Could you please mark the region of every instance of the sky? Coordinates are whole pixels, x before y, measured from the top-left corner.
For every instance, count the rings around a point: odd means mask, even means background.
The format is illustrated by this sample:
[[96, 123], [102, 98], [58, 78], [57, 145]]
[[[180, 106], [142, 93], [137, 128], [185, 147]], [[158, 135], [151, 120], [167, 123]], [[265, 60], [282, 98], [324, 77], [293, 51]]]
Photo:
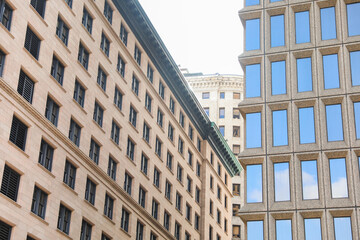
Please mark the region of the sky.
[[243, 48], [242, 25], [237, 13], [242, 7], [242, 0], [139, 0], [152, 23], [162, 39], [165, 45], [177, 64], [183, 68], [187, 68], [191, 72], [201, 72], [205, 74], [212, 74], [216, 73], [225, 74], [242, 74], [242, 70], [237, 58], [241, 53]]

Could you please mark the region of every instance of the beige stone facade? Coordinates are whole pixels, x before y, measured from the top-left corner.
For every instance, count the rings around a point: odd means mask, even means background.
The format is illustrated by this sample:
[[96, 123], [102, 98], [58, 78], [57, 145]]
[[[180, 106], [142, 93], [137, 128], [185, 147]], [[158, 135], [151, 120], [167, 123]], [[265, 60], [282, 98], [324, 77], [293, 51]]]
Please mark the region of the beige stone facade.
[[[359, 9], [359, 1], [261, 1], [257, 2], [246, 0], [243, 8], [238, 12], [244, 27], [245, 36], [255, 29], [245, 29], [252, 24], [248, 20], [259, 19], [259, 47], [248, 51], [245, 40], [244, 51], [239, 57], [245, 76], [245, 92], [248, 83], [254, 79], [259, 79], [259, 96], [245, 98], [239, 106], [245, 125], [244, 150], [240, 153], [239, 158], [245, 170], [245, 203], [239, 214], [246, 226], [242, 231], [242, 239], [253, 239], [254, 233], [248, 226], [258, 221], [263, 230], [262, 237], [256, 239], [305, 239], [311, 230], [305, 226], [309, 219], [319, 223], [320, 238], [317, 232], [316, 239], [359, 239], [360, 234], [359, 189], [360, 179], [359, 174], [360, 152], [359, 129], [355, 129], [360, 117], [354, 106], [359, 103], [360, 89], [358, 82], [359, 77], [354, 70], [360, 66], [350, 59], [350, 54], [360, 51], [360, 31], [350, 35], [349, 29], [358, 29], [357, 24], [350, 26], [354, 16], [359, 13], [350, 9]], [[261, 167], [261, 199], [254, 201], [248, 199], [250, 193], [246, 186], [253, 187], [246, 180], [250, 178], [247, 168], [257, 165]], [[277, 177], [275, 172], [279, 162], [288, 164], [287, 175], [289, 199], [283, 201], [277, 200]], [[285, 93], [277, 95], [271, 90], [276, 87], [273, 83], [272, 62], [285, 61]], [[307, 12], [309, 40], [298, 44], [296, 33], [296, 13]], [[253, 113], [259, 114], [260, 146], [247, 148], [247, 141], [251, 142], [251, 123], [246, 120]], [[282, 127], [287, 137], [287, 143], [276, 146], [277, 123], [273, 122], [275, 112], [285, 110], [285, 123]], [[310, 91], [299, 91], [301, 81], [300, 74], [305, 71], [300, 68], [298, 59], [310, 59], [308, 79], [312, 79]], [[314, 162], [313, 187], [311, 193], [318, 196], [306, 197], [306, 176], [305, 163]], [[276, 33], [280, 35], [284, 29], [284, 45], [272, 47], [272, 38], [277, 39]], [[305, 143], [301, 140], [305, 130], [310, 131], [314, 130], [314, 139]], [[260, 72], [255, 76], [247, 73], [247, 66], [259, 65]], [[283, 16], [283, 28], [270, 29], [276, 25], [274, 16]], [[313, 111], [312, 117], [302, 118], [299, 112], [306, 108]], [[275, 227], [281, 224], [280, 220], [289, 220], [290, 225], [285, 229], [279, 230]], [[327, 81], [334, 76], [339, 85], [334, 87], [326, 87]], [[334, 56], [338, 59], [334, 65], [328, 65], [326, 56]], [[335, 36], [326, 38], [327, 32], [334, 22]], [[342, 175], [344, 181], [339, 188], [335, 180], [337, 174]], [[291, 238], [281, 238], [277, 231], [290, 232]], [[338, 107], [338, 114], [332, 114], [330, 107]], [[333, 138], [332, 133], [339, 130], [339, 138]], [[343, 220], [347, 223], [340, 228], [339, 220]], [[283, 187], [287, 183], [279, 181], [278, 186]], [[338, 74], [334, 73], [334, 69], [338, 69]], [[335, 161], [342, 163], [336, 166]], [[307, 25], [304, 21], [299, 23]]]
[[[201, 240], [216, 239], [231, 239], [231, 198], [232, 176], [240, 171], [241, 167], [222, 137], [203, 111], [137, 0], [73, 0], [47, 0], [44, 6], [41, 1], [0, 0], [1, 13], [6, 9], [0, 28], [0, 113], [0, 173], [1, 177], [0, 212], [1, 239], [24, 239], [186, 239]], [[222, 168], [221, 175], [216, 171], [219, 164]], [[11, 11], [11, 21], [5, 20]], [[165, 212], [169, 217], [166, 225]]]

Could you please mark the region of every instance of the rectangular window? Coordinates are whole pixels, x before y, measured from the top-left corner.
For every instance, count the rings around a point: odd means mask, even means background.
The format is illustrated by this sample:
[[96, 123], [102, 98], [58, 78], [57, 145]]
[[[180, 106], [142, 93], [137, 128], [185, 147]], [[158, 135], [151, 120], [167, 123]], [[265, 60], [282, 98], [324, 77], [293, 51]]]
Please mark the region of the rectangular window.
[[220, 201], [221, 199], [221, 189], [218, 185], [217, 187], [217, 197]]
[[0, 231], [1, 229], [0, 237], [5, 240], [10, 240], [11, 238], [11, 236], [12, 226], [11, 226], [4, 222], [0, 220]]
[[178, 144], [178, 150], [181, 155], [183, 155], [183, 152], [184, 144], [183, 140], [179, 137]]
[[10, 134], [9, 139], [12, 143], [13, 143], [18, 147], [24, 151], [25, 151], [26, 140], [28, 127], [23, 123], [15, 116], [13, 116], [13, 117]]
[[130, 106], [129, 121], [134, 127], [136, 127], [137, 111], [131, 106]]
[[334, 226], [335, 236], [335, 240], [348, 239], [353, 239], [352, 235], [351, 218], [352, 217], [334, 217]]
[[170, 110], [174, 115], [175, 109], [175, 102], [173, 98], [171, 97], [170, 98], [169, 108]]
[[114, 120], [112, 122], [111, 137], [111, 139], [118, 145], [119, 145], [120, 129], [120, 128]]
[[240, 112], [239, 108], [233, 108], [233, 119], [240, 119]]
[[124, 190], [130, 195], [131, 195], [132, 185], [132, 180], [133, 180], [131, 176], [127, 173], [125, 173], [124, 184]]
[[75, 83], [74, 92], [73, 98], [74, 98], [76, 102], [78, 102], [81, 107], [84, 107], [85, 93], [85, 89], [76, 79]]
[[177, 191], [176, 193], [176, 207], [181, 213], [182, 201], [182, 197]]
[[320, 10], [321, 30], [321, 38], [322, 40], [326, 40], [335, 39], [337, 34], [336, 27], [335, 7], [328, 7], [326, 8], [321, 8]]
[[191, 140], [193, 140], [193, 128], [189, 125], [188, 131], [188, 135]]
[[112, 159], [114, 158], [109, 157], [108, 165], [107, 174], [114, 180], [116, 180], [117, 163], [114, 159]]
[[31, 0], [31, 4], [34, 8], [39, 14], [43, 19], [44, 17], [45, 11], [46, 1], [47, 0]]
[[326, 105], [326, 114], [327, 134], [327, 138], [328, 142], [335, 141], [342, 141], [344, 140], [343, 135], [343, 130], [342, 113], [341, 104], [335, 104], [333, 105]]
[[82, 23], [83, 25], [90, 34], [92, 33], [92, 28], [93, 18], [89, 13], [85, 7], [83, 8], [83, 12]]
[[301, 168], [302, 188], [302, 195], [304, 200], [319, 199], [318, 186], [317, 160], [310, 160], [308, 161], [301, 161]]
[[122, 59], [120, 55], [118, 55], [117, 68], [117, 70], [124, 79], [125, 73], [126, 62]]
[[111, 238], [106, 235], [103, 233], [102, 232], [101, 239], [102, 240], [111, 240]]
[[183, 169], [178, 163], [177, 170], [177, 179], [181, 182], [182, 182], [183, 174]]
[[[240, 236], [240, 225], [233, 225], [233, 229], [232, 236], [234, 238], [240, 238], [241, 234]], [[263, 238], [258, 238], [261, 239]], [[248, 238], [249, 240], [249, 237]]]
[[305, 43], [310, 42], [310, 24], [309, 11], [303, 11], [301, 12], [296, 12], [295, 15], [295, 28], [296, 44]]
[[271, 62], [271, 71], [272, 91], [272, 95], [279, 95], [286, 94], [287, 92], [286, 85], [287, 87], [286, 78], [286, 62], [284, 61], [277, 61], [275, 62]]
[[288, 136], [287, 117], [287, 110], [278, 110], [276, 111], [272, 111], [273, 131], [273, 146], [284, 146], [288, 145]]
[[185, 122], [185, 118], [184, 114], [180, 111], [179, 117], [179, 121], [180, 125], [184, 128]]
[[80, 140], [81, 131], [81, 127], [72, 119], [71, 119], [69, 131], [69, 138], [75, 145], [79, 146]]
[[26, 73], [21, 70], [20, 69], [19, 79], [18, 83], [17, 92], [27, 101], [31, 104], [32, 103], [34, 88], [35, 82], [28, 77]]
[[220, 92], [220, 99], [225, 99], [225, 92]]
[[191, 193], [192, 191], [192, 180], [188, 175], [187, 177], [187, 191]]
[[128, 232], [129, 228], [129, 221], [130, 213], [123, 208], [122, 211], [121, 224], [121, 228], [126, 232]]
[[165, 188], [165, 197], [169, 200], [171, 200], [171, 198], [172, 184], [167, 180], [166, 179]]
[[340, 88], [339, 72], [338, 59], [338, 54], [332, 54], [328, 55], [323, 55], [323, 69], [324, 85], [324, 89], [333, 89]]
[[274, 173], [275, 197], [275, 201], [290, 201], [290, 180], [289, 169], [289, 165], [288, 161], [283, 163], [274, 163]]
[[153, 198], [152, 205], [152, 215], [156, 220], [158, 219], [158, 215], [159, 203], [155, 200]]
[[245, 50], [247, 51], [256, 50], [260, 49], [260, 19], [250, 19], [245, 21]]
[[190, 205], [188, 204], [186, 204], [186, 212], [185, 216], [188, 221], [191, 221], [191, 211], [192, 209]]
[[233, 184], [233, 195], [236, 196], [240, 196], [240, 184]]
[[85, 194], [85, 200], [86, 200], [93, 205], [95, 205], [96, 188], [96, 184], [93, 182], [88, 178], [87, 178]]
[[207, 116], [209, 117], [209, 108], [207, 107], [205, 107], [204, 110]]
[[4, 76], [3, 75], [3, 71], [5, 62], [5, 58], [6, 56], [4, 52], [0, 50], [0, 77]]
[[193, 160], [193, 155], [189, 150], [188, 153], [188, 163], [191, 167], [192, 166]]
[[144, 121], [143, 130], [143, 139], [148, 143], [149, 143], [150, 133], [150, 128]]
[[11, 22], [12, 14], [13, 10], [12, 9], [5, 1], [6, 0], [2, 0], [1, 2], [0, 0], [0, 22], [10, 31]]
[[314, 239], [322, 239], [321, 228], [321, 222], [320, 218], [306, 218], [308, 219], [304, 219], [305, 237], [305, 239], [309, 240]]
[[261, 134], [262, 136], [261, 123], [261, 114], [262, 113], [259, 112], [255, 113], [247, 113], [246, 116], [246, 148], [258, 148], [262, 146], [262, 139]]
[[233, 126], [233, 137], [240, 137], [240, 126]]
[[350, 3], [352, 4], [347, 4], [347, 18], [348, 32], [348, 36], [355, 36], [360, 35], [360, 28], [358, 25], [358, 24], [360, 21], [359, 14], [358, 14], [360, 11], [360, 3]]
[[141, 222], [137, 221], [136, 234], [136, 240], [143, 240], [143, 236], [144, 226]]
[[263, 227], [263, 221], [261, 220], [259, 221], [248, 221], [247, 224], [247, 240], [257, 240], [262, 239], [264, 238]]
[[173, 143], [174, 139], [174, 128], [169, 122], [168, 129], [168, 137]]
[[360, 84], [360, 68], [358, 67], [356, 67], [360, 65], [360, 51], [352, 51], [354, 52], [350, 52], [350, 64], [351, 72], [352, 86], [359, 86]]
[[152, 67], [151, 68], [150, 64], [148, 64], [147, 69], [147, 77], [152, 84], [153, 82], [153, 75], [154, 71]]
[[219, 209], [217, 209], [217, 223], [220, 224], [221, 224], [221, 213]]
[[103, 32], [101, 36], [101, 40], [100, 47], [103, 52], [104, 52], [107, 57], [109, 57], [110, 46], [110, 42], [108, 38], [106, 37], [104, 33]]
[[196, 174], [199, 178], [201, 175], [201, 165], [198, 161], [196, 164]]
[[219, 118], [221, 119], [225, 118], [225, 108], [219, 108]]
[[135, 45], [134, 52], [134, 58], [136, 62], [140, 65], [141, 65], [141, 56], [142, 52], [140, 50], [137, 46], [138, 45]]
[[202, 95], [202, 99], [209, 99], [210, 97], [210, 93], [208, 92], [203, 92]]
[[113, 218], [113, 213], [114, 199], [107, 194], [105, 196], [104, 211], [104, 215], [111, 219]]
[[164, 115], [162, 111], [159, 109], [158, 110], [157, 117], [157, 122], [158, 124], [162, 129], [163, 125], [163, 115]]
[[159, 94], [162, 99], [164, 99], [165, 95], [165, 88], [164, 84], [160, 81], [159, 82]]
[[56, 126], [57, 126], [59, 114], [59, 108], [60, 108], [58, 104], [52, 99], [48, 96], [46, 106], [45, 113], [45, 117], [52, 123]]
[[360, 102], [354, 102], [354, 115], [355, 123], [356, 135], [356, 139], [360, 139]]
[[118, 109], [122, 110], [122, 105], [123, 95], [118, 88], [119, 87], [115, 87], [114, 99], [114, 103]]
[[160, 173], [159, 171], [155, 166], [154, 171], [154, 176], [153, 181], [154, 185], [158, 188], [160, 187]]
[[169, 232], [170, 226], [170, 214], [166, 211], [164, 211], [164, 224], [165, 230], [166, 228]]
[[156, 138], [155, 152], [161, 159], [162, 154], [161, 156], [162, 150], [162, 143], [159, 138]]
[[113, 10], [107, 1], [105, 1], [104, 10], [104, 14], [105, 18], [109, 21], [110, 24], [112, 24]]
[[176, 240], [180, 240], [181, 230], [181, 226], [176, 220], [175, 222], [175, 226], [174, 235]]
[[346, 162], [345, 158], [338, 158], [336, 159], [329, 159], [330, 175], [331, 188], [332, 198], [347, 198], [348, 196], [347, 174], [346, 169]]
[[199, 136], [197, 138], [197, 149], [200, 153], [201, 152], [201, 148], [202, 142]]
[[63, 20], [59, 17], [58, 16], [58, 20], [56, 30], [56, 34], [66, 46], [68, 45], [69, 29], [69, 28]]
[[299, 108], [298, 110], [299, 118], [299, 126], [300, 144], [316, 143], [315, 142], [315, 127], [314, 112], [314, 108], [312, 107], [307, 107], [303, 108]]
[[210, 175], [210, 189], [213, 189], [213, 177], [214, 176]]
[[148, 172], [148, 164], [149, 160], [142, 152], [141, 163], [141, 170], [146, 176]]
[[68, 5], [71, 9], [72, 7], [72, 0], [65, 0], [65, 1]]
[[132, 90], [138, 97], [139, 93], [139, 81], [133, 74], [132, 83]]
[[166, 166], [171, 170], [172, 170], [173, 162], [173, 155], [169, 152], [167, 152], [167, 159]]
[[194, 228], [197, 230], [199, 230], [200, 220], [200, 216], [196, 213], [195, 213]]
[[92, 225], [83, 219], [82, 221], [81, 232], [80, 240], [91, 240], [92, 226]]
[[124, 26], [125, 25], [121, 24], [120, 29], [120, 38], [122, 42], [123, 42], [125, 46], [127, 46], [128, 32]]
[[64, 71], [64, 65], [59, 61], [55, 55], [53, 57], [51, 71], [51, 75], [58, 81], [60, 85], [63, 85]]
[[81, 43], [81, 41], [79, 45], [78, 60], [83, 67], [87, 70], [88, 70], [89, 57], [89, 53]]
[[146, 190], [142, 187], [140, 185], [139, 190], [139, 199], [138, 201], [141, 207], [142, 206], [144, 208], [145, 208], [146, 198]]
[[209, 207], [209, 214], [212, 215], [213, 215], [213, 202], [214, 201], [210, 200]]
[[41, 142], [40, 150], [39, 154], [39, 158], [38, 162], [45, 168], [51, 172], [54, 148], [50, 146], [47, 142], [42, 139]]
[[145, 100], [145, 107], [151, 114], [152, 99], [148, 93], [146, 91]]
[[68, 161], [66, 160], [64, 171], [64, 173], [63, 182], [71, 188], [74, 189], [75, 185], [76, 175], [76, 167]]
[[256, 165], [247, 165], [246, 168], [246, 181], [247, 187], [246, 185], [247, 193], [247, 203], [258, 203], [263, 201], [262, 198], [262, 167], [261, 163]]
[[195, 189], [195, 201], [198, 203], [200, 203], [200, 195], [201, 191], [197, 186]]
[[71, 215], [71, 210], [64, 206], [65, 205], [60, 204], [58, 220], [57, 227], [58, 229], [66, 234], [69, 234], [70, 225]]
[[275, 220], [276, 235], [276, 239], [280, 240], [281, 239], [292, 239], [292, 222], [290, 219], [286, 219], [284, 220]]
[[97, 123], [98, 123], [99, 126], [102, 127], [103, 119], [103, 113], [104, 111], [102, 107], [95, 101], [94, 111], [93, 116], [93, 120]]
[[135, 143], [129, 138], [128, 137], [127, 150], [127, 155], [133, 162], [134, 160], [134, 155], [135, 147]]
[[209, 226], [209, 240], [213, 240], [213, 227], [211, 226]]
[[297, 67], [297, 91], [300, 92], [305, 92], [312, 91], [313, 89], [312, 84], [313, 86], [312, 77], [312, 62], [311, 57], [307, 57], [309, 58], [300, 58], [296, 59]]
[[17, 201], [18, 191], [20, 180], [20, 174], [18, 174], [15, 170], [11, 169], [8, 165], [5, 164], [2, 180], [0, 192], [9, 198], [16, 202]]
[[276, 15], [270, 17], [271, 35], [271, 40], [270, 38], [271, 43], [271, 47], [275, 47], [284, 46], [285, 44], [285, 30], [284, 19], [284, 15]]
[[37, 35], [28, 27], [27, 28], [25, 39], [25, 43], [24, 46], [34, 58], [38, 60], [39, 56], [40, 46], [41, 41]]
[[233, 99], [240, 99], [241, 95], [239, 92], [233, 92]]
[[106, 91], [107, 75], [103, 69], [99, 66], [98, 69], [97, 82], [100, 87], [105, 91]]
[[33, 198], [32, 200], [31, 211], [38, 216], [44, 219], [45, 219], [45, 217], [46, 207], [48, 194], [36, 186], [34, 188]]
[[245, 92], [246, 98], [260, 97], [261, 95], [261, 79], [260, 68], [260, 64], [254, 64], [250, 65], [247, 65], [245, 68], [245, 79], [246, 85]]

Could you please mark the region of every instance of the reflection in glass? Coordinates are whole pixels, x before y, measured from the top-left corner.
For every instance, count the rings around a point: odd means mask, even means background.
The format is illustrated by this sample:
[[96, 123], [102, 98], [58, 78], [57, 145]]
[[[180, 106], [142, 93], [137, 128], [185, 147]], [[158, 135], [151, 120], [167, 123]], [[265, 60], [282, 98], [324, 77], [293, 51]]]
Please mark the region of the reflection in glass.
[[257, 148], [261, 147], [261, 113], [259, 112], [257, 113], [250, 113], [246, 114], [246, 148]]
[[356, 135], [356, 139], [360, 139], [360, 102], [355, 102], [354, 105], [354, 113], [355, 123]]
[[289, 169], [289, 165], [288, 161], [283, 163], [274, 163], [274, 175], [275, 195], [275, 201], [290, 201], [290, 190]]
[[260, 74], [260, 64], [255, 64], [251, 65], [247, 65], [245, 70], [246, 72], [245, 76], [246, 78], [246, 98], [256, 97], [260, 97], [261, 96], [260, 89], [261, 88], [260, 81], [261, 81]]
[[291, 220], [289, 219], [285, 220], [276, 220], [276, 240], [291, 240], [292, 238]]
[[304, 108], [300, 108], [298, 109], [299, 113], [299, 126], [300, 144], [316, 143], [315, 142], [315, 130], [314, 115], [314, 111], [313, 107], [308, 107]]
[[305, 240], [320, 240], [322, 239], [321, 228], [321, 222], [320, 218], [312, 218], [310, 219], [304, 219], [305, 235]]
[[296, 44], [310, 42], [310, 26], [309, 15], [309, 11], [305, 11], [301, 12], [296, 12], [295, 14], [295, 18], [296, 36]]
[[360, 51], [352, 51], [354, 52], [350, 52], [350, 64], [351, 72], [352, 86], [359, 86], [360, 84], [360, 68], [357, 66], [360, 66]]
[[272, 95], [277, 95], [286, 94], [286, 65], [285, 61], [279, 61], [275, 62], [272, 62], [271, 65], [271, 72], [272, 90]]
[[285, 46], [283, 45], [285, 45], [284, 24], [284, 15], [275, 15], [277, 16], [272, 16], [270, 17], [271, 33], [271, 47]]
[[225, 134], [225, 126], [219, 126], [219, 130], [223, 137]]
[[303, 92], [312, 91], [312, 64], [311, 57], [307, 58], [301, 58], [297, 59], [297, 78], [298, 92]]
[[327, 134], [327, 138], [329, 142], [332, 141], [342, 141], [343, 139], [343, 130], [342, 115], [341, 104], [335, 104], [333, 105], [327, 105], [326, 108], [326, 114]]
[[261, 240], [264, 238], [263, 235], [263, 221], [247, 221], [247, 240]]
[[321, 21], [321, 39], [324, 40], [335, 39], [336, 37], [336, 26], [335, 11], [335, 7], [327, 7], [329, 8], [324, 8], [320, 9], [320, 11], [321, 17], [320, 15]]
[[334, 224], [335, 236], [335, 240], [352, 240], [351, 222], [351, 218], [349, 217], [334, 217]]
[[249, 19], [251, 20], [246, 20], [245, 37], [246, 35], [245, 44], [245, 50], [247, 51], [260, 49], [260, 19]]
[[282, 1], [284, 0], [270, 0], [271, 3], [276, 2]]
[[256, 165], [247, 165], [246, 168], [246, 177], [247, 183], [246, 187], [247, 195], [247, 203], [255, 203], [262, 202], [262, 166], [263, 165], [260, 164]]
[[338, 55], [336, 54], [331, 54], [329, 55], [323, 55], [323, 66], [324, 84], [324, 88], [327, 89], [332, 89], [339, 88], [340, 86], [339, 78], [338, 59]]
[[318, 184], [317, 165], [317, 161], [315, 160], [312, 160], [308, 161], [301, 161], [301, 169], [302, 185], [302, 189], [303, 199], [306, 200], [315, 199], [319, 199], [318, 188]]
[[245, 6], [250, 6], [259, 5], [259, 3], [260, 5], [259, 0], [246, 0], [245, 3], [246, 1]]
[[273, 146], [283, 146], [288, 145], [288, 136], [287, 117], [287, 110], [278, 110], [272, 112], [273, 128]]
[[359, 26], [360, 18], [360, 3], [353, 3], [347, 5], [347, 14], [348, 32], [348, 36], [353, 36], [360, 35], [360, 24]]
[[347, 198], [348, 196], [347, 178], [346, 167], [345, 158], [339, 158], [335, 159], [331, 159], [329, 160], [330, 168], [330, 174], [331, 188], [332, 198]]

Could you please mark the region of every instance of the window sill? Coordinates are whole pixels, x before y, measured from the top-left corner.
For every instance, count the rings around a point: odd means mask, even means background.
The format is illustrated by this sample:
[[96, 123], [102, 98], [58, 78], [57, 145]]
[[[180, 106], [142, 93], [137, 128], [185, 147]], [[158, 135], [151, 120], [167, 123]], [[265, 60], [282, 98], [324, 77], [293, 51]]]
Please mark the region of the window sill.
[[40, 19], [45, 25], [47, 28], [48, 26], [48, 25], [44, 19], [36, 10], [30, 3], [29, 5], [30, 7], [34, 12]]
[[[104, 51], [100, 48], [99, 48], [102, 53], [104, 56], [112, 66], [112, 63], [110, 59], [109, 60], [109, 56], [106, 55]], [[110, 52], [109, 50], [109, 54], [110, 56]]]
[[31, 57], [40, 68], [44, 68], [43, 67], [39, 62], [38, 59], [36, 59], [24, 46], [23, 49], [25, 51], [28, 56], [30, 56], [30, 59]]
[[57, 228], [56, 227], [56, 231], [61, 234], [68, 239], [72, 240], [74, 238], [72, 238], [68, 235], [62, 231]]
[[127, 80], [126, 82], [124, 75], [123, 77], [120, 72], [117, 70], [116, 72], [118, 73], [120, 77], [125, 83], [126, 84], [127, 84]]
[[55, 178], [55, 175], [53, 174], [47, 169], [42, 165], [39, 163], [37, 163], [38, 166], [53, 178]]
[[173, 203], [170, 198], [169, 200], [165, 195], [165, 199], [172, 205], [173, 205]]
[[155, 154], [160, 161], [163, 162], [163, 160], [161, 156], [159, 156], [155, 151]]
[[92, 118], [93, 123], [105, 134], [105, 132], [101, 126], [93, 119]]
[[101, 87], [98, 83], [96, 84], [97, 86], [106, 97], [109, 98], [109, 97], [105, 90], [101, 88]]
[[105, 218], [114, 225], [115, 225], [115, 222], [106, 215], [104, 213], [103, 216]]
[[184, 186], [184, 185], [182, 181], [180, 181], [177, 177], [177, 181], [182, 185], [183, 188]]
[[147, 144], [150, 149], [152, 149], [152, 148], [149, 142], [147, 141], [143, 138], [141, 139]]
[[183, 215], [182, 211], [177, 208], [175, 208], [177, 212], [179, 212], [182, 217]]
[[132, 90], [131, 91], [137, 99], [140, 103], [141, 101], [141, 100], [137, 94]]
[[192, 224], [191, 219], [187, 219], [186, 217], [186, 221], [192, 226]]
[[64, 3], [66, 6], [70, 11], [73, 15], [73, 16], [77, 16], [76, 15], [73, 11], [71, 7], [70, 9], [70, 7], [64, 0]]
[[148, 175], [141, 170], [140, 172], [150, 181], [150, 179]]
[[134, 164], [134, 166], [138, 166], [137, 165], [134, 160], [132, 160], [129, 156], [125, 155], [126, 157], [130, 162]]
[[139, 132], [133, 124], [129, 121], [130, 122], [128, 122], [133, 129], [138, 133], [139, 133]]
[[148, 112], [152, 119], [153, 118], [154, 118], [153, 114], [145, 107], [147, 106], [143, 107], [145, 108], [146, 112]]
[[160, 188], [160, 185], [159, 187], [154, 184], [153, 185], [161, 194], [162, 192]]
[[113, 104], [118, 111], [119, 111], [122, 116], [125, 116], [121, 109], [114, 103]]
[[92, 36], [90, 32], [86, 29], [84, 25], [81, 23], [82, 28], [83, 28], [88, 35], [92, 40], [94, 43], [95, 41], [95, 40]]
[[120, 230], [129, 237], [131, 238], [131, 235], [126, 231], [122, 228], [120, 226]]
[[63, 182], [62, 182], [64, 186], [72, 192], [77, 196], [78, 196], [78, 193], [73, 189], [65, 183]]
[[178, 152], [183, 159], [185, 160], [185, 158], [183, 154], [183, 152], [182, 154], [179, 150]]
[[56, 32], [55, 34], [55, 38], [59, 40], [59, 41], [69, 54], [71, 54], [71, 52], [67, 45], [56, 35]]
[[168, 137], [169, 140], [174, 147], [175, 147], [175, 144], [173, 140]]
[[88, 201], [85, 199], [84, 198], [84, 202], [87, 202], [85, 203], [96, 211], [98, 211], [98, 209]]
[[118, 143], [116, 143], [110, 136], [110, 140], [121, 152], [122, 150]]
[[87, 114], [87, 113], [83, 107], [73, 98], [72, 99], [81, 110], [86, 114]]
[[91, 78], [91, 75], [88, 71], [79, 61], [78, 59], [77, 62], [88, 76], [89, 77]]
[[0, 23], [0, 27], [5, 30], [12, 39], [16, 39], [15, 38], [11, 33], [4, 25]]
[[164, 134], [165, 134], [165, 130], [164, 130], [163, 126], [162, 126], [157, 122], [158, 127], [159, 127]]
[[29, 158], [29, 155], [25, 153], [26, 152], [19, 148], [19, 147], [9, 140], [8, 139], [8, 143], [11, 145], [20, 152], [27, 158]]
[[49, 73], [50, 78], [59, 86], [61, 90], [65, 93], [67, 92], [61, 84], [50, 74]]
[[174, 175], [174, 173], [172, 169], [167, 166], [165, 167], [169, 170], [167, 171], [170, 171], [171, 174]]
[[186, 191], [191, 197], [192, 198], [193, 198], [193, 194], [187, 190]]
[[30, 211], [30, 215], [34, 216], [34, 217], [46, 225], [49, 226], [49, 223], [39, 216]]
[[2, 193], [0, 193], [0, 197], [11, 203], [17, 207], [20, 208], [21, 208], [23, 207], [16, 202], [8, 197]]

